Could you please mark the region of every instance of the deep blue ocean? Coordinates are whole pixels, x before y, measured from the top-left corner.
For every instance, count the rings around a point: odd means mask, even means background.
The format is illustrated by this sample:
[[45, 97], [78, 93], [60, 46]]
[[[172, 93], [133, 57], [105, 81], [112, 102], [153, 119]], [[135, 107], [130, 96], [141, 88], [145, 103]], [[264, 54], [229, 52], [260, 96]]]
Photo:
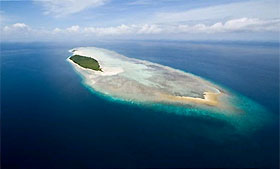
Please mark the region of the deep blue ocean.
[[[24, 168], [28, 169], [59, 168], [123, 168], [158, 167], [162, 168], [187, 167], [252, 167], [278, 168], [279, 162], [279, 43], [265, 42], [213, 42], [169, 41], [102, 41], [90, 43], [1, 43], [1, 150], [2, 168]], [[193, 116], [175, 114], [135, 104], [116, 102], [91, 92], [82, 82], [82, 78], [76, 73], [66, 59], [70, 55], [69, 51], [72, 47], [93, 46], [100, 47], [115, 51], [126, 56], [146, 60], [189, 72], [221, 85], [254, 101], [267, 109], [267, 113], [274, 117], [270, 123], [263, 125], [251, 133], [237, 131], [235, 127], [225, 121], [204, 115]]]

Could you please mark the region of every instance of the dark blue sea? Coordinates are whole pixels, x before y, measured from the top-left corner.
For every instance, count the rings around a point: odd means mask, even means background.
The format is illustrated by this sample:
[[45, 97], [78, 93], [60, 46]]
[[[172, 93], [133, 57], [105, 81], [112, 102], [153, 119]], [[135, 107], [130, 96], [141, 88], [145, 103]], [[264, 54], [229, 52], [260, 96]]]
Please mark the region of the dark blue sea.
[[[89, 43], [84, 42], [74, 43], [1, 43], [1, 157], [2, 168], [24, 168], [28, 169], [61, 168], [139, 168], [145, 167], [162, 168], [186, 167], [191, 168], [220, 167], [278, 168], [279, 164], [279, 43], [269, 42], [233, 42], [161, 41], [100, 41]], [[103, 97], [90, 91], [82, 82], [82, 78], [76, 73], [66, 59], [70, 55], [69, 51], [72, 47], [93, 46], [100, 47], [115, 51], [126, 56], [150, 61], [195, 74], [227, 88], [243, 96], [264, 107], [268, 116], [272, 117], [269, 123], [255, 124], [256, 128], [253, 132], [243, 132], [235, 126], [221, 119], [216, 119], [203, 114], [197, 115], [183, 115], [134, 104], [117, 102]]]

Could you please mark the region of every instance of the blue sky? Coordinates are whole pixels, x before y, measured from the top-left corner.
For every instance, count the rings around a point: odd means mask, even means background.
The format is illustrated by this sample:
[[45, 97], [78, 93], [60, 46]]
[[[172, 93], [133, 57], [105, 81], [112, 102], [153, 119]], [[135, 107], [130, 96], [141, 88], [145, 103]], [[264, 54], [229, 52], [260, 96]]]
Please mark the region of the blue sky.
[[38, 1], [24, 0], [18, 1], [2, 0], [0, 9], [1, 37], [1, 41], [57, 41], [80, 40], [111, 39], [150, 39], [195, 40], [250, 40], [279, 41], [280, 18], [279, 13], [279, 0], [217, 0], [213, 1], [201, 0], [95, 0], [42, 0]]

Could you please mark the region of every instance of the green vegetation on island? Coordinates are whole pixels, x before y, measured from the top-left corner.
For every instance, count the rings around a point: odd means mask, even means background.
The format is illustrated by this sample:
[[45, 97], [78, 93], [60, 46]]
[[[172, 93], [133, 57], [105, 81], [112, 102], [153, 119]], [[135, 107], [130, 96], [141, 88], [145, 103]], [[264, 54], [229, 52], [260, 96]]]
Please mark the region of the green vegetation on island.
[[98, 71], [102, 71], [102, 69], [101, 69], [99, 64], [98, 61], [92, 58], [84, 56], [78, 55], [74, 55], [69, 58], [75, 63], [84, 68], [92, 69], [93, 70]]

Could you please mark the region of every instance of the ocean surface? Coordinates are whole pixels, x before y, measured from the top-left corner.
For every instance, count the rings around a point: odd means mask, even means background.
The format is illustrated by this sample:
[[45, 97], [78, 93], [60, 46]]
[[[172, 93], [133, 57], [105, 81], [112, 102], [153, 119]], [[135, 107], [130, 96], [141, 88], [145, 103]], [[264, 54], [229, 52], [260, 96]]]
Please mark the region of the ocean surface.
[[[62, 168], [159, 167], [261, 167], [278, 168], [279, 159], [279, 43], [265, 42], [213, 42], [169, 41], [101, 41], [90, 43], [1, 43], [1, 154], [3, 167], [26, 168]], [[242, 113], [239, 117], [243, 123], [248, 119], [251, 125], [247, 128], [240, 128], [237, 123], [232, 124], [225, 120], [216, 118], [203, 113], [196, 112], [187, 115], [179, 113], [174, 109], [167, 106], [155, 108], [127, 102], [121, 102], [101, 95], [91, 90], [83, 83], [82, 79], [65, 59], [71, 55], [67, 50], [82, 46], [95, 46], [115, 51], [125, 56], [153, 62], [192, 73], [220, 85], [253, 102], [267, 111], [260, 114], [251, 114], [242, 120]], [[260, 120], [255, 120], [263, 117], [267, 118], [264, 122]]]

